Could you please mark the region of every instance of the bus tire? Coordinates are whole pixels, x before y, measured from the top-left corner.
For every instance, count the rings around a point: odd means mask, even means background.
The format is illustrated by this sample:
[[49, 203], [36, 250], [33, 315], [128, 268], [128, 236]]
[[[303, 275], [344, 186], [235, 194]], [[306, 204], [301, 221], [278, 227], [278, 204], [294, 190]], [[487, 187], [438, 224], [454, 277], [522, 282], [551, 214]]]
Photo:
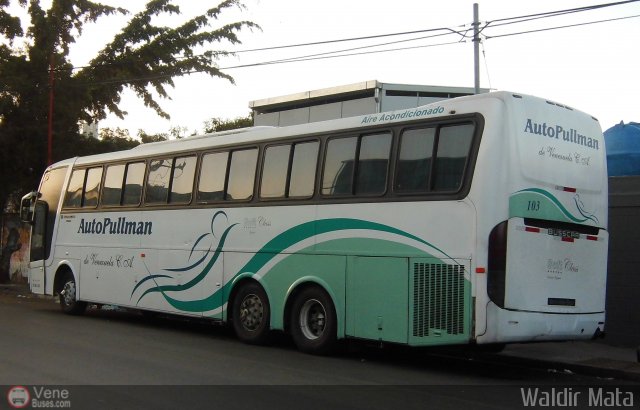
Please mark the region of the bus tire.
[[322, 355], [331, 353], [335, 348], [337, 341], [337, 319], [334, 304], [330, 296], [321, 288], [315, 286], [306, 288], [296, 295], [292, 305], [290, 321], [290, 332], [294, 342], [300, 351], [313, 354]]
[[66, 273], [63, 278], [61, 290], [59, 294], [59, 299], [61, 308], [64, 313], [72, 315], [80, 315], [84, 313], [87, 307], [87, 303], [76, 299], [77, 289], [76, 283], [74, 277], [71, 273]]
[[270, 305], [265, 291], [257, 282], [250, 282], [240, 286], [241, 287], [233, 299], [232, 316], [232, 322], [234, 330], [237, 336], [242, 342], [250, 344], [265, 344], [269, 340], [270, 332]]

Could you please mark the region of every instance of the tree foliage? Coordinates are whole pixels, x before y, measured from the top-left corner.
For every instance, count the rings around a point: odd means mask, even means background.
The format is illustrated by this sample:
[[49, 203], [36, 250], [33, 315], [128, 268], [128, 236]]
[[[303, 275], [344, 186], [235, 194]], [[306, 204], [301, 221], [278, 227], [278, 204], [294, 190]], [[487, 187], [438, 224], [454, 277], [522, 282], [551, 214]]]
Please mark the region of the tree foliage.
[[228, 120], [224, 120], [220, 118], [212, 118], [208, 120], [204, 123], [204, 132], [209, 133], [218, 132], [253, 126], [253, 119], [250, 113], [247, 117], [238, 117], [234, 119]]
[[130, 15], [127, 10], [88, 0], [52, 0], [50, 8], [45, 11], [38, 0], [14, 0], [12, 4], [21, 6], [28, 13], [27, 30], [23, 31], [21, 18], [10, 13], [11, 0], [0, 0], [0, 208], [10, 192], [33, 189], [46, 165], [46, 149], [51, 72], [54, 81], [53, 152], [55, 160], [85, 153], [86, 149], [95, 149], [91, 140], [79, 140], [78, 129], [79, 120], [90, 122], [104, 119], [110, 111], [123, 119], [128, 114], [119, 106], [123, 91], [130, 89], [150, 108], [162, 117], [169, 118], [157, 98], [169, 98], [168, 88], [174, 86], [173, 78], [197, 72], [234, 81], [217, 67], [217, 59], [230, 53], [223, 50], [209, 49], [211, 45], [226, 46], [240, 43], [238, 36], [240, 30], [258, 28], [253, 22], [241, 21], [216, 26], [215, 22], [224, 10], [244, 6], [237, 0], [227, 0], [173, 28], [155, 24], [159, 17], [181, 14], [176, 0], [152, 0], [147, 2], [143, 10], [133, 15], [123, 29], [84, 67], [75, 68], [69, 60], [70, 50], [86, 25], [96, 23], [102, 18], [114, 15]]

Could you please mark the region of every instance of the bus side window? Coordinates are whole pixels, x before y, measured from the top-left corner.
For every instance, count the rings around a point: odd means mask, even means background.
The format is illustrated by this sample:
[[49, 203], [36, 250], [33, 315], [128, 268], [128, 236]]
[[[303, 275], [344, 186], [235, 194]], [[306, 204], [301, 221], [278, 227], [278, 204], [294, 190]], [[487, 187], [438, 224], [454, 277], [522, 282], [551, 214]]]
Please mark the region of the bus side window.
[[102, 177], [102, 166], [98, 167], [90, 168], [87, 171], [86, 179], [83, 197], [82, 206], [85, 207], [97, 207], [98, 203], [100, 188]]
[[145, 199], [145, 204], [166, 204], [168, 197], [169, 185], [171, 177], [172, 159], [161, 159], [159, 160], [151, 160], [149, 168], [150, 168], [147, 180], [147, 185]]
[[260, 188], [260, 198], [307, 198], [313, 196], [315, 188], [315, 180], [319, 143], [315, 141], [283, 145], [270, 146], [265, 149], [264, 162]]
[[118, 165], [112, 165], [107, 167], [105, 175], [105, 179], [102, 193], [101, 202], [103, 206], [119, 206], [121, 202], [122, 190], [125, 168], [125, 164], [120, 164]]
[[439, 129], [438, 146], [435, 167], [435, 178], [433, 186], [433, 191], [456, 191], [460, 188], [473, 137], [474, 129], [474, 124], [463, 124], [452, 126], [444, 126]]
[[169, 199], [169, 203], [190, 203], [191, 201], [193, 189], [193, 184], [197, 160], [197, 156], [191, 156], [187, 157], [179, 157], [175, 158], [172, 173], [172, 178], [171, 191]]
[[84, 184], [86, 169], [77, 169], [72, 172], [72, 174], [65, 197], [64, 203], [64, 207], [79, 208], [82, 204], [82, 196]]
[[251, 199], [253, 192], [258, 153], [257, 148], [233, 151], [232, 150], [229, 170], [227, 191], [225, 198], [227, 200], [247, 200]]
[[142, 187], [144, 179], [145, 169], [146, 167], [144, 162], [138, 162], [136, 163], [131, 163], [127, 165], [125, 181], [123, 192], [122, 204], [125, 206], [135, 206], [140, 205], [142, 193]]
[[289, 188], [288, 197], [299, 198], [311, 197], [315, 189], [315, 180], [319, 146], [320, 144], [316, 141], [295, 144], [289, 179]]
[[395, 190], [400, 193], [410, 193], [425, 192], [429, 190], [433, 152], [436, 132], [436, 128], [408, 129], [401, 135], [399, 157], [396, 169]]
[[291, 145], [279, 145], [275, 146], [270, 146], [266, 148], [264, 156], [264, 162], [260, 188], [260, 198], [283, 198], [286, 194], [286, 188], [287, 176], [290, 159]]
[[351, 137], [349, 138], [342, 138], [330, 139], [327, 145], [326, 154], [322, 184], [322, 195], [337, 195], [352, 194], [352, 189], [353, 171], [356, 152], [357, 141], [357, 137]]
[[102, 166], [86, 169], [78, 169], [73, 171], [65, 196], [64, 207], [76, 208], [83, 207], [97, 207], [102, 173]]
[[363, 136], [361, 140], [358, 161], [355, 193], [359, 195], [371, 195], [382, 194], [386, 191], [388, 165], [392, 138], [390, 133], [383, 133]]
[[386, 132], [384, 133], [329, 140], [325, 162], [322, 191], [322, 195], [379, 195], [384, 193], [386, 189], [387, 175], [392, 137], [392, 133]]
[[224, 199], [224, 192], [229, 152], [217, 152], [203, 155], [201, 164], [197, 195], [197, 201], [204, 202], [220, 201]]

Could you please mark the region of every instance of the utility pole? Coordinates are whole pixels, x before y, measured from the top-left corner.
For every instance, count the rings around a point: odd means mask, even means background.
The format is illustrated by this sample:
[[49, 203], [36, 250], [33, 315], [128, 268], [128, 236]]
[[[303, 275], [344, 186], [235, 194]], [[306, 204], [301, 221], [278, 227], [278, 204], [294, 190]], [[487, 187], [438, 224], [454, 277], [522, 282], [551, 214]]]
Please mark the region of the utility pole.
[[479, 18], [478, 3], [473, 3], [473, 23], [474, 33], [473, 37], [474, 51], [474, 90], [475, 94], [479, 94], [480, 90], [480, 84], [479, 61], [479, 46], [480, 42], [479, 33]]
[[47, 166], [53, 163], [52, 151], [53, 137], [53, 125], [54, 91], [54, 54], [52, 53], [50, 57], [49, 80], [49, 103], [48, 126], [47, 151]]

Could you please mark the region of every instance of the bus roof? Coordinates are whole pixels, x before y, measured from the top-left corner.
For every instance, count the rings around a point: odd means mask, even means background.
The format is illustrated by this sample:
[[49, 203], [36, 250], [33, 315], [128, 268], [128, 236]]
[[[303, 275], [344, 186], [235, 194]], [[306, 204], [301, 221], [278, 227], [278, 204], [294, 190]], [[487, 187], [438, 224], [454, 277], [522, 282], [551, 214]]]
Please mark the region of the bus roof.
[[441, 101], [418, 107], [380, 113], [281, 127], [263, 126], [251, 127], [215, 133], [193, 136], [176, 140], [142, 144], [132, 149], [64, 160], [52, 165], [53, 168], [74, 163], [78, 165], [107, 162], [128, 159], [143, 158], [172, 153], [189, 152], [197, 150], [221, 148], [226, 146], [256, 142], [274, 141], [280, 139], [300, 135], [315, 135], [329, 132], [353, 130], [370, 125], [392, 124], [410, 119], [422, 119], [435, 118], [455, 114], [482, 112], [482, 104], [478, 104], [479, 100], [494, 99], [501, 99], [507, 104], [515, 98], [549, 103], [565, 108], [569, 107], [536, 97], [504, 91], [499, 91], [488, 93], [459, 97]]

